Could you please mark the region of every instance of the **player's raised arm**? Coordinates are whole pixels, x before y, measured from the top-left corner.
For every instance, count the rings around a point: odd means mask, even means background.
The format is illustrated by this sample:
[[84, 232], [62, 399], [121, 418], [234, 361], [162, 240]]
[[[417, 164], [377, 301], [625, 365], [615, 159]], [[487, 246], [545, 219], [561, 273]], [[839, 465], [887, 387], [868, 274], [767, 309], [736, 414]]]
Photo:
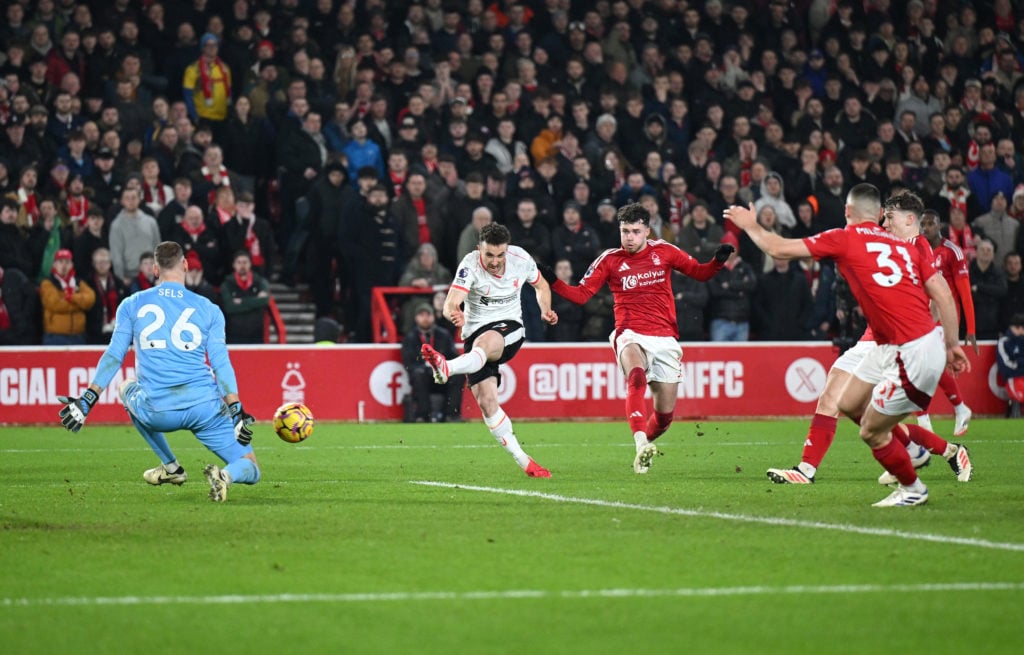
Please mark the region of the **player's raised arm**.
[[562, 282], [550, 267], [540, 264], [538, 268], [543, 278], [550, 286], [551, 291], [576, 304], [581, 305], [586, 303], [601, 287], [607, 279], [607, 270], [602, 264], [609, 251], [605, 251], [591, 265], [579, 284], [575, 286]]
[[724, 216], [745, 231], [758, 248], [767, 254], [778, 259], [794, 259], [812, 256], [803, 239], [788, 239], [766, 229], [757, 222], [753, 203], [746, 208], [735, 205], [728, 207], [724, 212]]

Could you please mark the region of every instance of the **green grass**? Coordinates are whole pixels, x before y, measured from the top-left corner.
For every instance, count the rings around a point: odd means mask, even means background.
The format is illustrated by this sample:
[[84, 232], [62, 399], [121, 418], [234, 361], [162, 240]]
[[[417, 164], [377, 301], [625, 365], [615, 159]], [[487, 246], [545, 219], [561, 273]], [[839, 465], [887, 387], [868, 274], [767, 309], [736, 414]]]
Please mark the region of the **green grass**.
[[[974, 481], [962, 485], [938, 457], [921, 475], [931, 490], [929, 505], [910, 509], [870, 508], [888, 492], [874, 482], [881, 469], [845, 423], [813, 487], [771, 485], [763, 470], [798, 462], [806, 421], [676, 423], [661, 444], [664, 452], [645, 477], [631, 473], [632, 442], [623, 423], [522, 423], [516, 429], [527, 451], [554, 473], [552, 480], [528, 480], [478, 422], [458, 425], [320, 425], [311, 440], [296, 447], [279, 441], [263, 426], [255, 442], [265, 478], [257, 487], [232, 487], [227, 504], [209, 503], [201, 466], [214, 459], [186, 432], [169, 437], [192, 479], [182, 487], [149, 487], [140, 476], [156, 460], [131, 428], [90, 425], [76, 436], [53, 427], [0, 429], [0, 647], [3, 653], [180, 653], [205, 651], [263, 653], [607, 653], [652, 652], [745, 653], [770, 650], [791, 653], [1020, 653], [1020, 617], [1024, 602], [1024, 506], [1020, 482], [1024, 448], [1018, 421], [974, 420], [968, 437], [977, 471]], [[548, 494], [542, 497], [410, 484], [420, 480]], [[936, 421], [939, 430], [950, 432], [951, 421]], [[788, 519], [773, 524], [749, 518]]]

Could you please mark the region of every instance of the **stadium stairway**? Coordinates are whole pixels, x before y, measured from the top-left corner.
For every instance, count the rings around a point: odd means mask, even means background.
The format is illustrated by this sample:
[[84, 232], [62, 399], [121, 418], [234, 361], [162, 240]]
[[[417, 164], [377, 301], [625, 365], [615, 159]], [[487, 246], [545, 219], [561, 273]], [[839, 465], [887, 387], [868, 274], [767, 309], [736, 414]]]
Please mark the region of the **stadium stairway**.
[[[313, 335], [315, 316], [315, 306], [309, 299], [308, 285], [302, 284], [291, 287], [276, 282], [271, 284], [271, 292], [279, 309], [286, 331], [286, 343], [291, 344], [310, 344], [314, 342]], [[272, 326], [270, 343], [277, 343], [277, 338]]]

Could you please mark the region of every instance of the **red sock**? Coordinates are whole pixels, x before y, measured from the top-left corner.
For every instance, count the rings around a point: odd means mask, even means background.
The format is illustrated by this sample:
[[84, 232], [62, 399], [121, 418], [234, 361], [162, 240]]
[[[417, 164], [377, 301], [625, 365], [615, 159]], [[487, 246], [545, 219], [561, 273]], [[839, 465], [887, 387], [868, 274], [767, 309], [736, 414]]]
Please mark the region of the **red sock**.
[[627, 395], [625, 404], [628, 424], [633, 433], [645, 431], [646, 427], [646, 405], [644, 396], [647, 384], [646, 375], [642, 368], [637, 367], [630, 371], [627, 378]]
[[919, 417], [923, 415], [927, 415], [929, 412], [925, 410], [919, 410], [921, 411], [917, 411], [913, 412], [914, 416]]
[[812, 419], [804, 445], [802, 461], [817, 468], [833, 442], [837, 427], [837, 418], [818, 413], [816, 413]]
[[649, 441], [652, 441], [666, 432], [673, 420], [673, 415], [671, 412], [663, 413], [655, 411], [649, 418], [646, 425], [646, 433]]
[[886, 470], [894, 475], [902, 485], [908, 486], [914, 483], [918, 477], [905, 447], [896, 439], [890, 439], [886, 445], [871, 451], [874, 457]]
[[963, 402], [958, 383], [955, 377], [948, 368], [943, 370], [942, 376], [940, 378], [938, 385], [954, 407]]
[[908, 432], [909, 438], [918, 444], [926, 448], [930, 452], [942, 456], [945, 452], [949, 442], [934, 433], [923, 428], [917, 425], [904, 425]]
[[891, 433], [894, 439], [899, 441], [905, 448], [911, 440], [909, 434], [908, 425], [904, 424], [898, 424], [892, 429]]

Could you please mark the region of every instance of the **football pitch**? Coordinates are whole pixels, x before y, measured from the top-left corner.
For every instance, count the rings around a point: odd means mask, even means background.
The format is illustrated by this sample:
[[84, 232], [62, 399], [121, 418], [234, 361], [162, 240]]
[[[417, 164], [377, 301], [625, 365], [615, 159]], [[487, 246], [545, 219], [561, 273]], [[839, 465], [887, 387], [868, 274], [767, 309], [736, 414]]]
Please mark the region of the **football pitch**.
[[[807, 421], [677, 421], [659, 443], [664, 452], [645, 477], [632, 473], [633, 445], [624, 423], [516, 423], [525, 450], [554, 474], [550, 480], [527, 478], [480, 424], [320, 424], [310, 440], [295, 446], [279, 441], [262, 422], [254, 440], [264, 479], [255, 487], [233, 486], [224, 505], [209, 502], [202, 467], [215, 459], [186, 432], [168, 437], [191, 478], [183, 487], [146, 485], [140, 474], [157, 461], [131, 427], [90, 425], [74, 436], [57, 427], [2, 428], [0, 436], [0, 649], [5, 653], [546, 653], [1020, 653], [1024, 604], [1024, 422], [975, 419], [966, 438], [975, 466], [974, 481], [959, 484], [941, 457], [921, 472], [931, 494], [928, 505], [914, 508], [872, 508], [889, 491], [875, 482], [881, 470], [846, 421], [813, 486], [772, 485], [764, 470], [797, 463]], [[952, 432], [952, 420], [935, 420], [941, 435]]]

